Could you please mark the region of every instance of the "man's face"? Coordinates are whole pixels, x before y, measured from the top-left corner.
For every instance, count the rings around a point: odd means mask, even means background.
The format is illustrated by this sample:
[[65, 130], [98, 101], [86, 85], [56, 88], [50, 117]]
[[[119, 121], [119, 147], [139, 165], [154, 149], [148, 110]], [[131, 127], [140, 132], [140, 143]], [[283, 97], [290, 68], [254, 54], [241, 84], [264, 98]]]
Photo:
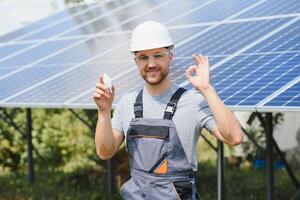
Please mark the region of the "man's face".
[[169, 67], [172, 61], [173, 56], [169, 49], [165, 48], [156, 48], [158, 49], [153, 49], [149, 50], [139, 51], [135, 53], [135, 61], [138, 67], [140, 74], [145, 81], [149, 84], [152, 85], [156, 85], [161, 83], [168, 75], [169, 71]]

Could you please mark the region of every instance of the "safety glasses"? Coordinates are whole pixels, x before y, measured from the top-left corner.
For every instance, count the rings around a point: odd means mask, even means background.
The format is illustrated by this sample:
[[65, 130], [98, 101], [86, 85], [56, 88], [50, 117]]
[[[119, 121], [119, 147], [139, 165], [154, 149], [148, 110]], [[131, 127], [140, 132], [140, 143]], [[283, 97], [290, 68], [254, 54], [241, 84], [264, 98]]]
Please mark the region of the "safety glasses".
[[143, 55], [135, 56], [135, 58], [138, 63], [145, 64], [149, 62], [150, 60], [151, 59], [157, 62], [163, 61], [167, 58], [170, 53], [171, 55], [171, 52], [170, 51], [166, 51], [164, 52], [156, 53], [152, 55]]

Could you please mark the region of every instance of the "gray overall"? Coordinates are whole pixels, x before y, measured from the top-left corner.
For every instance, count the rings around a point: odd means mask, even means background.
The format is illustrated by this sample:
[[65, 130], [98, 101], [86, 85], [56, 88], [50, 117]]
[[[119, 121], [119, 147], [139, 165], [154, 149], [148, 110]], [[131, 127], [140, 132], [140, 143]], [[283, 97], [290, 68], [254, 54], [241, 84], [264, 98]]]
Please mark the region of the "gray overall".
[[186, 90], [180, 87], [173, 95], [166, 107], [163, 119], [143, 118], [143, 105], [142, 97], [143, 91], [139, 92], [134, 105], [134, 110], [135, 118], [132, 119], [127, 133], [126, 141], [126, 145], [130, 158], [131, 177], [120, 189], [120, 193], [123, 199], [128, 200], [194, 200], [199, 199], [196, 192], [195, 180], [193, 171], [190, 163], [189, 163], [180, 141], [174, 124], [172, 118], [175, 112], [177, 103], [180, 97]]

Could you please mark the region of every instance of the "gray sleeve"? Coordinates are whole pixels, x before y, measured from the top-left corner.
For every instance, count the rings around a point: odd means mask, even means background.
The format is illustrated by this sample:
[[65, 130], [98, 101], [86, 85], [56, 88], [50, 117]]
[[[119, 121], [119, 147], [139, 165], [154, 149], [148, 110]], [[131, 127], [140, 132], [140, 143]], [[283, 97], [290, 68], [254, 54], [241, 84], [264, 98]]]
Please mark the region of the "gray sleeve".
[[122, 117], [123, 115], [122, 111], [123, 113], [123, 98], [121, 98], [121, 99], [116, 106], [113, 113], [112, 122], [112, 128], [117, 130], [121, 132], [123, 132], [124, 129], [123, 128]]
[[204, 128], [210, 132], [211, 132], [212, 129], [215, 125], [216, 124], [214, 119], [213, 116], [213, 115], [206, 101], [204, 101], [199, 104], [199, 110], [201, 118], [200, 122], [201, 122], [202, 127]]

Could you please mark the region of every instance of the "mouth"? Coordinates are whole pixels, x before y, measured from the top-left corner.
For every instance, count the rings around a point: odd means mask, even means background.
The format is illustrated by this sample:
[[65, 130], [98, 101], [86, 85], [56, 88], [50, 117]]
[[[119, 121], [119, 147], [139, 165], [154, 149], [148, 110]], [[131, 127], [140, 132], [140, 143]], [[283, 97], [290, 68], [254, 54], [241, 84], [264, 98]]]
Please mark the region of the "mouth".
[[146, 73], [156, 73], [162, 71], [158, 68], [150, 68], [152, 69], [148, 69], [147, 68]]

